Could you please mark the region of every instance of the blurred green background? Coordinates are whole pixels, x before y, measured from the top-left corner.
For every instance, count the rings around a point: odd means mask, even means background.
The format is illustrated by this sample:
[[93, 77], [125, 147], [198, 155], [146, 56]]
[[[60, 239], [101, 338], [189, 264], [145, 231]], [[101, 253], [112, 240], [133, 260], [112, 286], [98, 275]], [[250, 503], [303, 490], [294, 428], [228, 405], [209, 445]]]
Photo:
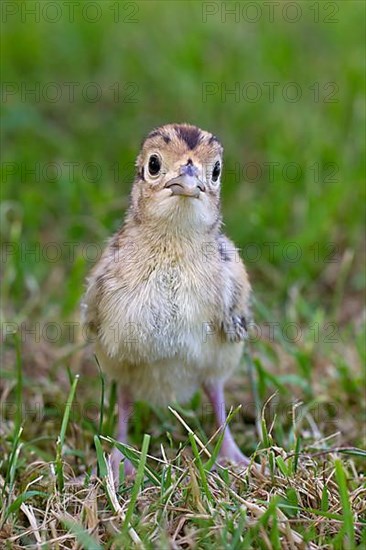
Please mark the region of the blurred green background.
[[[224, 144], [223, 210], [226, 230], [242, 250], [259, 304], [271, 311], [285, 308], [289, 295], [297, 294], [300, 317], [321, 306], [341, 319], [348, 299], [359, 304], [363, 281], [364, 147], [363, 2], [279, 3], [270, 11], [267, 2], [108, 2], [74, 5], [72, 16], [62, 1], [58, 11], [47, 2], [3, 2], [3, 101], [2, 226], [4, 240], [19, 243], [6, 257], [3, 285], [7, 318], [68, 317], [77, 313], [85, 275], [93, 261], [93, 249], [85, 249], [86, 242], [100, 244], [121, 224], [133, 178], [132, 166], [144, 135], [155, 126], [170, 122], [189, 122], [217, 134]], [[33, 5], [36, 15], [27, 12]]]

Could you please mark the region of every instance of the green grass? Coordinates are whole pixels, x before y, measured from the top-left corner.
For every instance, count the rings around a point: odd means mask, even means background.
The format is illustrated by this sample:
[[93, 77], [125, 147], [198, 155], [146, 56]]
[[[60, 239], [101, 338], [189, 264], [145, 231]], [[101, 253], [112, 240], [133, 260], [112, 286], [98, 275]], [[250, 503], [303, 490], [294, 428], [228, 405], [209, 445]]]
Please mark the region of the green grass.
[[[121, 20], [115, 24], [110, 2], [102, 2], [100, 21], [91, 24], [76, 7], [74, 23], [65, 15], [56, 23], [8, 15], [2, 26], [2, 60], [3, 70], [1, 196], [2, 257], [1, 318], [4, 341], [2, 352], [0, 486], [1, 499], [0, 542], [7, 548], [107, 548], [280, 548], [284, 547], [355, 548], [365, 544], [365, 459], [364, 230], [365, 179], [364, 160], [364, 3], [351, 2], [297, 2], [303, 12], [298, 22], [288, 23], [282, 14], [283, 4], [275, 9], [275, 20], [270, 23], [264, 3], [258, 23], [232, 16], [220, 19], [226, 3], [211, 3], [220, 13], [202, 18], [206, 3], [157, 2], [119, 3]], [[233, 468], [211, 470], [220, 442], [220, 433], [210, 440], [214, 427], [203, 397], [197, 394], [190, 403], [165, 410], [138, 403], [131, 420], [130, 441], [140, 450], [124, 449], [140, 470], [134, 485], [122, 482], [118, 491], [110, 484], [107, 454], [114, 443], [116, 420], [116, 388], [104, 376], [85, 343], [79, 322], [79, 304], [85, 277], [107, 237], [120, 225], [127, 205], [136, 154], [143, 136], [154, 126], [173, 121], [194, 123], [219, 135], [225, 146], [223, 205], [225, 229], [241, 249], [255, 293], [253, 326], [241, 368], [228, 384], [229, 423], [241, 448], [262, 464], [263, 471], [243, 473]], [[71, 480], [98, 464], [100, 480], [74, 484]], [[285, 98], [291, 81], [302, 94], [296, 103]], [[89, 102], [85, 94], [93, 92], [92, 81], [102, 96]], [[75, 98], [70, 100], [65, 82], [74, 82]], [[136, 22], [122, 21], [137, 5]], [[268, 82], [275, 82], [273, 102], [269, 97]], [[54, 89], [61, 90], [59, 101], [49, 100]], [[39, 97], [25, 92], [39, 85]], [[240, 97], [226, 93], [238, 86]], [[261, 94], [257, 101], [250, 101], [255, 89]], [[313, 20], [319, 6], [319, 23]]]

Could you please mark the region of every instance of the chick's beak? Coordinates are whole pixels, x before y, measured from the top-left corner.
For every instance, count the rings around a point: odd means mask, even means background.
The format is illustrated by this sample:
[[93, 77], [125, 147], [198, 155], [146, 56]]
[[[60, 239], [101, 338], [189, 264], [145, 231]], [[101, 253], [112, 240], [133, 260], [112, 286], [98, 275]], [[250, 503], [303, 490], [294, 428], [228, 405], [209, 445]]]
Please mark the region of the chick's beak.
[[197, 176], [198, 170], [193, 165], [189, 164], [188, 165], [181, 167], [179, 176], [170, 180], [166, 183], [165, 187], [170, 189], [173, 195], [179, 195], [188, 197], [199, 198], [200, 193], [205, 191], [205, 185], [199, 180]]

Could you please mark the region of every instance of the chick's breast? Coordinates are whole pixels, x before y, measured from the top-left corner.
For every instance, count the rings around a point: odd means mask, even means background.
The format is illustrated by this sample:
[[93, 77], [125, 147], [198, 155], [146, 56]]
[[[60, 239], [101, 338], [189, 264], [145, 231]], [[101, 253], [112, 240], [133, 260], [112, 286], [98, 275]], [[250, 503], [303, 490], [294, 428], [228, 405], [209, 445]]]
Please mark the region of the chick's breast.
[[84, 302], [87, 308], [86, 321], [95, 326], [99, 341], [108, 356], [129, 364], [150, 363], [176, 357], [187, 363], [197, 361], [204, 352], [203, 347], [207, 345], [206, 333], [220, 332], [220, 321], [223, 317], [224, 300], [220, 289], [222, 285], [220, 269], [202, 260], [202, 254], [192, 253], [189, 258], [174, 257], [166, 252], [162, 254], [139, 250], [132, 254], [125, 255], [121, 248], [117, 262], [111, 260], [111, 251], [105, 254], [100, 263], [95, 269], [90, 279]]

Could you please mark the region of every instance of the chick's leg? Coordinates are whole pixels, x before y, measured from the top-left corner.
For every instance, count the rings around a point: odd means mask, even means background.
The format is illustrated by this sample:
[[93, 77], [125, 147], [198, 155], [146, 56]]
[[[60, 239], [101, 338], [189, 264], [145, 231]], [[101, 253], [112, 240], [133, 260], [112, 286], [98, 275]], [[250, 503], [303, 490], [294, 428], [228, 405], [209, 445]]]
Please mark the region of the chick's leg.
[[[128, 427], [128, 421], [133, 409], [133, 403], [127, 388], [121, 385], [118, 390], [118, 423], [117, 440], [123, 443], [127, 443]], [[112, 452], [111, 457], [111, 465], [115, 482], [118, 483], [119, 479], [119, 467], [122, 459], [124, 458], [122, 453], [115, 447]], [[125, 475], [129, 476], [134, 474], [135, 470], [131, 462], [125, 457], [124, 466]]]
[[[213, 408], [217, 427], [224, 427], [226, 419], [225, 400], [223, 383], [219, 381], [204, 384], [204, 389]], [[240, 450], [235, 442], [228, 425], [226, 426], [222, 443], [219, 455], [219, 463], [227, 461], [242, 465], [248, 465], [250, 461]]]

